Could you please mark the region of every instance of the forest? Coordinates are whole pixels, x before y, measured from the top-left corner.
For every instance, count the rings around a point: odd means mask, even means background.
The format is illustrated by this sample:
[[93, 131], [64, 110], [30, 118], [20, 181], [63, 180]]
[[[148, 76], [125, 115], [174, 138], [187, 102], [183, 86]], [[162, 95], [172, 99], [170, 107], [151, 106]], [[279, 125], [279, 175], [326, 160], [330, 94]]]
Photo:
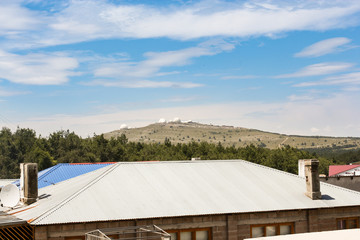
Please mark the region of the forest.
[[336, 149], [323, 149], [323, 151], [305, 150], [301, 150], [288, 146], [284, 146], [277, 149], [268, 149], [263, 147], [251, 145], [244, 147], [225, 147], [220, 143], [196, 142], [172, 144], [168, 138], [165, 138], [163, 142], [153, 143], [130, 142], [124, 134], [116, 138], [107, 139], [102, 135], [94, 135], [93, 137], [83, 138], [73, 132], [61, 130], [53, 133], [46, 137], [37, 136], [36, 132], [31, 129], [19, 128], [13, 132], [7, 128], [2, 128], [0, 132], [0, 178], [4, 179], [9, 178], [19, 178], [19, 164], [25, 162], [33, 162], [38, 163], [39, 171], [45, 169], [58, 163], [111, 162], [134, 161], [143, 161], [158, 160], [162, 161], [175, 160], [189, 160], [192, 158], [200, 158], [204, 160], [227, 159], [242, 159], [281, 170], [291, 173], [297, 174], [297, 163], [299, 159], [317, 158], [320, 162], [320, 173], [328, 174], [328, 166], [332, 164], [346, 164], [352, 162], [360, 161], [360, 150], [352, 150], [337, 152]]

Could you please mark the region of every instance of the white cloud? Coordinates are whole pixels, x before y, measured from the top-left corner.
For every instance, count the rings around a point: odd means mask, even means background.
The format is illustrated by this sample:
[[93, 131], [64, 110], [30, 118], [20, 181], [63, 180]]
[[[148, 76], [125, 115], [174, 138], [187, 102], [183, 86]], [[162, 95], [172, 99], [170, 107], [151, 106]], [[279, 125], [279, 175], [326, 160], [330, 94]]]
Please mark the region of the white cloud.
[[279, 75], [274, 78], [293, 78], [302, 77], [315, 76], [332, 74], [338, 72], [345, 71], [349, 69], [355, 65], [351, 63], [345, 63], [338, 62], [340, 63], [320, 63], [307, 66], [300, 70], [294, 73]]
[[0, 35], [5, 34], [3, 35], [8, 35], [12, 36], [17, 34], [20, 31], [26, 31], [32, 29], [36, 29], [40, 21], [36, 17], [35, 13], [28, 9], [20, 6], [16, 2], [10, 1], [2, 1], [0, 7]]
[[163, 73], [158, 71], [162, 68], [167, 67], [178, 66], [182, 66], [190, 63], [191, 59], [196, 57], [207, 56], [216, 54], [218, 50], [214, 50], [210, 48], [200, 47], [193, 47], [175, 51], [159, 52], [148, 52], [144, 54], [146, 60], [138, 62], [119, 62], [103, 64], [94, 70], [95, 77], [125, 77], [138, 78], [151, 77], [157, 75], [162, 75]]
[[199, 97], [173, 97], [173, 98], [161, 100], [161, 102], [165, 102], [167, 103], [171, 102], [175, 103], [186, 102], [199, 100]]
[[[188, 82], [155, 81], [146, 80], [147, 78], [171, 75], [181, 73], [178, 71], [173, 71], [167, 72], [161, 71], [163, 68], [184, 66], [191, 63], [192, 59], [199, 57], [215, 55], [223, 51], [233, 50], [234, 45], [221, 40], [216, 40], [214, 41], [207, 41], [202, 43], [197, 46], [173, 51], [159, 52], [148, 52], [144, 54], [145, 60], [136, 62], [128, 61], [118, 61], [114, 60], [103, 64], [97, 64], [100, 66], [94, 66], [94, 77], [99, 79], [94, 80], [89, 84], [99, 84], [105, 86], [115, 86], [129, 88], [161, 88], [165, 87], [180, 88], [191, 88], [203, 86], [204, 85]], [[108, 78], [113, 80], [107, 80], [103, 78]]]
[[161, 77], [162, 76], [166, 76], [179, 74], [182, 72], [178, 71], [173, 71], [169, 72], [162, 72], [156, 73], [156, 76]]
[[293, 95], [288, 96], [288, 99], [291, 101], [306, 101], [314, 99], [314, 97], [310, 95], [297, 95], [293, 94]]
[[233, 75], [231, 76], [224, 76], [220, 78], [224, 80], [239, 79], [253, 79], [258, 77], [254, 75]]
[[229, 102], [222, 104], [216, 104], [198, 105], [186, 107], [153, 108], [145, 107], [141, 109], [123, 110], [105, 114], [100, 113], [92, 115], [83, 116], [69, 115], [57, 115], [23, 120], [19, 120], [17, 124], [21, 127], [29, 127], [46, 136], [50, 133], [60, 129], [70, 129], [83, 136], [91, 136], [94, 132], [98, 134], [118, 129], [121, 124], [125, 124], [131, 127], [138, 127], [147, 125], [156, 122], [159, 118], [172, 119], [175, 115], [182, 119], [191, 119], [197, 122], [223, 125], [223, 124], [257, 129], [288, 134], [307, 135], [312, 135], [315, 133], [311, 129], [318, 128], [317, 135], [341, 136], [360, 136], [360, 111], [354, 111], [360, 104], [360, 95], [348, 93], [334, 95], [327, 98], [319, 98], [306, 101], [278, 102]]
[[[185, 40], [206, 37], [222, 36], [229, 37], [276, 36], [286, 32], [303, 30], [320, 31], [342, 28], [359, 24], [355, 16], [360, 11], [360, 5], [358, 1], [298, 1], [286, 2], [266, 1], [229, 3], [225, 1], [202, 1], [181, 6], [169, 5], [158, 8], [148, 5], [115, 4], [109, 1], [101, 1], [89, 0], [83, 1], [75, 0], [69, 2], [53, 13], [48, 13], [45, 19], [43, 12], [34, 10], [24, 9], [24, 7], [13, 7], [11, 11], [7, 12], [3, 24], [4, 35], [9, 35], [15, 30], [21, 31], [16, 33], [16, 38], [3, 42], [3, 46], [10, 48], [23, 48], [47, 46], [80, 42], [97, 39], [130, 38], [153, 38], [164, 37]], [[41, 24], [31, 24], [31, 28], [26, 28], [26, 23], [37, 22], [42, 19]], [[13, 22], [14, 26], [7, 26]], [[36, 26], [36, 31], [31, 30]]]
[[317, 133], [321, 130], [320, 129], [313, 127], [309, 130], [313, 133]]
[[79, 52], [77, 57], [71, 57], [66, 53], [31, 53], [26, 55], [14, 54], [0, 50], [0, 79], [5, 79], [15, 83], [46, 85], [62, 84], [67, 82], [71, 76], [80, 75], [75, 70], [79, 65], [78, 60], [88, 65], [89, 73], [93, 73], [95, 79], [87, 84], [90, 85], [99, 85], [112, 87], [114, 86], [128, 88], [192, 88], [204, 86], [202, 84], [187, 82], [157, 81], [146, 80], [147, 78], [158, 77], [162, 77], [181, 73], [178, 71], [162, 71], [162, 69], [173, 67], [178, 67], [190, 64], [194, 58], [213, 55], [234, 49], [233, 44], [218, 39], [216, 40], [211, 40], [201, 43], [197, 46], [173, 51], [159, 52], [148, 52], [144, 53], [144, 60], [136, 62], [130, 61], [128, 57], [125, 58], [123, 52], [119, 55], [113, 54], [109, 57], [93, 56], [85, 56], [89, 53], [83, 52]]
[[350, 47], [345, 45], [351, 42], [351, 40], [350, 39], [343, 37], [339, 37], [337, 38], [332, 38], [320, 41], [313, 44], [307, 47], [301, 51], [295, 54], [295, 57], [316, 57], [325, 55], [331, 53], [351, 48]]
[[22, 95], [28, 94], [31, 92], [23, 91], [15, 91], [7, 90], [3, 88], [0, 88], [0, 96], [3, 97], [7, 97], [11, 96]]
[[76, 74], [73, 70], [78, 67], [78, 63], [76, 59], [72, 58], [60, 53], [32, 53], [25, 55], [19, 55], [10, 53], [0, 50], [0, 79], [4, 79], [16, 83], [42, 85], [52, 85], [61, 84], [68, 81], [68, 77]]
[[354, 73], [343, 74], [338, 76], [334, 76], [328, 77], [322, 80], [318, 81], [308, 82], [304, 82], [299, 84], [293, 85], [296, 87], [307, 87], [312, 86], [331, 85], [360, 85], [360, 72], [352, 72]]
[[214, 55], [208, 49], [196, 47], [194, 48], [189, 48], [181, 50], [156, 53], [148, 52], [150, 53], [145, 53], [146, 60], [137, 63], [127, 62], [114, 63], [110, 64], [106, 64], [96, 69], [95, 70], [94, 75], [97, 77], [112, 77], [116, 76], [127, 77], [148, 77], [152, 76], [156, 73], [163, 67], [177, 66], [181, 66], [189, 63], [189, 61], [191, 58], [209, 55]]
[[342, 91], [349, 92], [360, 92], [360, 87], [350, 86], [346, 87], [345, 87], [341, 89]]
[[108, 87], [112, 87], [133, 88], [192, 88], [201, 87], [204, 85], [202, 84], [195, 83], [189, 82], [180, 82], [160, 81], [138, 80], [119, 81], [113, 82], [115, 81], [101, 80], [94, 80], [94, 81], [87, 83], [83, 83], [84, 85], [95, 86], [93, 85], [98, 85]]
[[351, 2], [342, 6], [308, 3], [304, 1], [294, 5], [285, 7], [274, 4], [262, 5], [249, 2], [245, 5], [241, 4], [227, 4], [223, 0], [208, 6], [205, 4], [194, 4], [184, 8], [173, 8], [157, 9], [142, 5], [124, 6], [114, 6], [110, 8], [102, 9], [101, 16], [104, 21], [111, 23], [117, 26], [118, 34], [124, 37], [149, 38], [156, 37], [167, 37], [179, 39], [188, 39], [212, 36], [239, 36], [266, 35], [272, 33], [278, 33], [291, 30], [324, 30], [330, 28], [344, 27], [338, 25], [341, 18], [353, 14], [359, 10], [359, 6]]

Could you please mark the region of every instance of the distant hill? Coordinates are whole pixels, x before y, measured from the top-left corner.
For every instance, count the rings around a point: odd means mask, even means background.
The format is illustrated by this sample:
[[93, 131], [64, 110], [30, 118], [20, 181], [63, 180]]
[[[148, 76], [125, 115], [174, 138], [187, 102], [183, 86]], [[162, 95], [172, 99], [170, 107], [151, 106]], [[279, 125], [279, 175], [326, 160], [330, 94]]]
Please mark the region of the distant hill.
[[360, 147], [360, 138], [340, 137], [310, 136], [287, 135], [275, 133], [266, 132], [258, 130], [238, 127], [209, 125], [192, 122], [185, 123], [181, 122], [171, 122], [167, 123], [157, 123], [149, 125], [145, 127], [137, 128], [123, 129], [117, 130], [104, 134], [105, 138], [115, 137], [125, 134], [129, 141], [149, 143], [163, 143], [166, 137], [173, 143], [188, 143], [192, 141], [199, 142], [204, 141], [217, 144], [219, 141], [224, 146], [230, 146], [243, 147], [252, 144], [272, 149], [278, 148], [282, 146], [287, 145], [301, 149], [322, 148], [353, 149]]

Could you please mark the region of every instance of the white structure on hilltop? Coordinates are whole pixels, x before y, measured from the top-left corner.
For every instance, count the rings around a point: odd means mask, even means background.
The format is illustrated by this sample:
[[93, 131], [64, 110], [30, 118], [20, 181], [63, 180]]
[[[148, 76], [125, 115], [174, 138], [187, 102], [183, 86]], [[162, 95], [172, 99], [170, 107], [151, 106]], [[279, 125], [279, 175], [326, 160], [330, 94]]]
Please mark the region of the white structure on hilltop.
[[157, 122], [160, 123], [166, 123], [167, 121], [163, 118], [162, 118]]
[[158, 122], [159, 123], [190, 123], [194, 122], [192, 120], [188, 120], [182, 121], [180, 118], [176, 117], [172, 120], [167, 120], [163, 118], [160, 118]]
[[129, 128], [126, 124], [122, 124], [120, 127], [120, 129], [128, 129]]
[[181, 122], [180, 118], [176, 117], [172, 120], [172, 122], [177, 123], [181, 123]]

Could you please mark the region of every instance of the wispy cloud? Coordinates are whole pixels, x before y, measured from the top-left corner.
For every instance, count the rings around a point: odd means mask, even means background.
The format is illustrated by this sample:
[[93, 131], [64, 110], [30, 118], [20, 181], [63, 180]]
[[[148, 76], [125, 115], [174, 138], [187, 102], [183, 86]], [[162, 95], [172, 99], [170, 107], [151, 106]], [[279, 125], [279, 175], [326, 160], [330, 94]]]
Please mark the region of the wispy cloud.
[[88, 82], [87, 85], [99, 85], [112, 87], [116, 86], [126, 88], [192, 88], [204, 86], [202, 84], [187, 82], [157, 81], [149, 80], [149, 78], [164, 77], [181, 73], [180, 71], [161, 71], [164, 69], [172, 67], [180, 67], [186, 65], [191, 64], [193, 59], [198, 57], [215, 55], [224, 51], [228, 51], [233, 49], [234, 45], [221, 40], [212, 40], [201, 43], [197, 46], [173, 51], [159, 52], [147, 52], [143, 55], [145, 59], [137, 62], [129, 60], [128, 56], [124, 57], [124, 53], [118, 54], [113, 54], [109, 57], [99, 56], [87, 56], [89, 53], [71, 53], [78, 56], [70, 56], [70, 53], [64, 52], [46, 53], [46, 52], [23, 54], [15, 54], [5, 51], [0, 50], [0, 79], [5, 79], [15, 83], [41, 85], [55, 85], [67, 83], [71, 76], [76, 76], [83, 73], [76, 71], [80, 65], [79, 61], [88, 68], [82, 69], [84, 73], [93, 74], [94, 80]]
[[320, 41], [313, 44], [305, 48], [301, 51], [295, 54], [295, 57], [317, 57], [325, 55], [331, 53], [341, 51], [352, 48], [347, 44], [351, 42], [351, 40], [347, 38], [343, 37], [339, 37], [337, 38], [332, 38]]
[[190, 63], [190, 59], [197, 57], [204, 56], [214, 55], [215, 53], [205, 48], [197, 47], [189, 48], [176, 51], [160, 52], [149, 52], [144, 54], [146, 60], [138, 62], [117, 62], [108, 64], [104, 64], [96, 69], [95, 69], [94, 73], [95, 77], [131, 77], [138, 78], [151, 77], [156, 74], [160, 74], [159, 70], [164, 67], [178, 66], [182, 66]]
[[209, 3], [208, 1], [195, 4], [182, 8], [176, 8], [170, 7], [162, 9], [157, 9], [143, 5], [122, 5], [118, 6], [110, 4], [97, 3], [86, 1], [88, 11], [81, 14], [76, 13], [80, 9], [79, 2], [70, 5], [64, 12], [66, 17], [61, 16], [57, 19], [58, 23], [63, 26], [62, 31], [72, 34], [77, 32], [78, 26], [86, 25], [83, 29], [89, 29], [88, 34], [106, 34], [100, 30], [99, 24], [106, 26], [108, 30], [114, 30], [108, 33], [122, 37], [148, 38], [157, 37], [167, 37], [179, 39], [189, 39], [212, 36], [241, 36], [264, 35], [291, 30], [322, 30], [333, 28], [344, 27], [338, 25], [340, 19], [359, 11], [359, 7], [351, 2], [338, 6], [312, 3], [308, 5], [306, 1], [284, 7], [273, 4], [253, 4], [249, 1], [245, 4], [228, 4], [223, 1]]
[[93, 85], [98, 85], [108, 87], [112, 87], [133, 88], [193, 88], [205, 86], [202, 84], [195, 83], [189, 82], [179, 82], [161, 81], [139, 80], [118, 81], [100, 80], [94, 80], [94, 81], [87, 83], [83, 83], [84, 85], [95, 86]]
[[291, 101], [306, 101], [314, 99], [314, 96], [308, 95], [296, 95], [294, 94], [289, 96], [288, 95], [288, 99]]
[[342, 88], [342, 91], [349, 92], [360, 92], [360, 87], [353, 86], [350, 86]]
[[193, 59], [198, 57], [215, 55], [224, 51], [228, 51], [233, 49], [234, 45], [221, 40], [217, 40], [215, 41], [207, 41], [202, 43], [197, 46], [173, 51], [159, 52], [147, 52], [143, 55], [145, 59], [137, 62], [131, 61], [117, 61], [114, 58], [113, 61], [101, 64], [101, 62], [98, 67], [94, 67], [94, 74], [95, 80], [90, 83], [91, 85], [114, 86], [128, 88], [194, 88], [204, 86], [200, 84], [189, 82], [155, 81], [147, 79], [157, 77], [162, 77], [180, 73], [180, 71], [161, 71], [164, 69], [184, 66], [192, 63]]
[[9, 90], [2, 88], [0, 88], [0, 96], [3, 97], [7, 97], [11, 96], [22, 95], [28, 94], [31, 92], [25, 91], [17, 91]]
[[192, 101], [199, 100], [199, 97], [173, 97], [173, 98], [161, 100], [161, 102], [170, 102], [177, 103], [188, 102]]
[[[90, 0], [84, 1], [74, 0], [62, 5], [55, 13], [48, 13], [45, 17], [43, 12], [28, 9], [20, 5], [11, 7], [11, 11], [5, 11], [4, 21], [0, 21], [5, 36], [12, 35], [16, 36], [2, 43], [9, 48], [22, 48], [47, 46], [80, 42], [97, 39], [120, 38], [151, 38], [164, 37], [185, 40], [206, 37], [222, 36], [229, 37], [274, 36], [287, 32], [300, 30], [321, 31], [346, 27], [360, 24], [354, 16], [360, 11], [360, 6], [357, 1], [332, 2], [328, 1], [295, 1], [279, 4], [275, 1], [250, 1], [242, 2], [212, 1], [202, 1], [181, 6], [171, 5], [158, 8], [148, 5], [132, 4], [118, 4], [108, 1], [100, 1]], [[37, 25], [38, 19], [44, 19]], [[31, 30], [36, 28], [36, 32]]]
[[40, 22], [37, 16], [38, 13], [32, 11], [26, 8], [20, 6], [18, 1], [2, 1], [0, 7], [0, 34], [4, 36], [4, 35], [10, 38], [15, 35], [19, 34], [20, 31], [25, 31], [37, 29], [39, 26]]
[[305, 82], [299, 84], [293, 85], [296, 87], [307, 87], [312, 86], [331, 85], [360, 85], [360, 72], [352, 72], [354, 73], [343, 74], [338, 76], [334, 76], [328, 77], [324, 79], [319, 81]]
[[296, 72], [288, 74], [286, 74], [275, 76], [275, 78], [291, 78], [304, 77], [315, 76], [326, 75], [344, 71], [348, 70], [355, 65], [351, 63], [340, 62], [338, 63], [320, 63], [307, 66], [300, 70]]
[[239, 79], [253, 79], [258, 77], [259, 76], [251, 75], [234, 75], [230, 76], [224, 76], [220, 78], [224, 80]]
[[61, 53], [32, 53], [24, 55], [13, 54], [0, 50], [0, 79], [5, 79], [12, 82], [24, 84], [45, 85], [55, 85], [64, 83], [68, 81], [70, 76], [77, 75], [74, 71], [78, 66], [78, 61]]

